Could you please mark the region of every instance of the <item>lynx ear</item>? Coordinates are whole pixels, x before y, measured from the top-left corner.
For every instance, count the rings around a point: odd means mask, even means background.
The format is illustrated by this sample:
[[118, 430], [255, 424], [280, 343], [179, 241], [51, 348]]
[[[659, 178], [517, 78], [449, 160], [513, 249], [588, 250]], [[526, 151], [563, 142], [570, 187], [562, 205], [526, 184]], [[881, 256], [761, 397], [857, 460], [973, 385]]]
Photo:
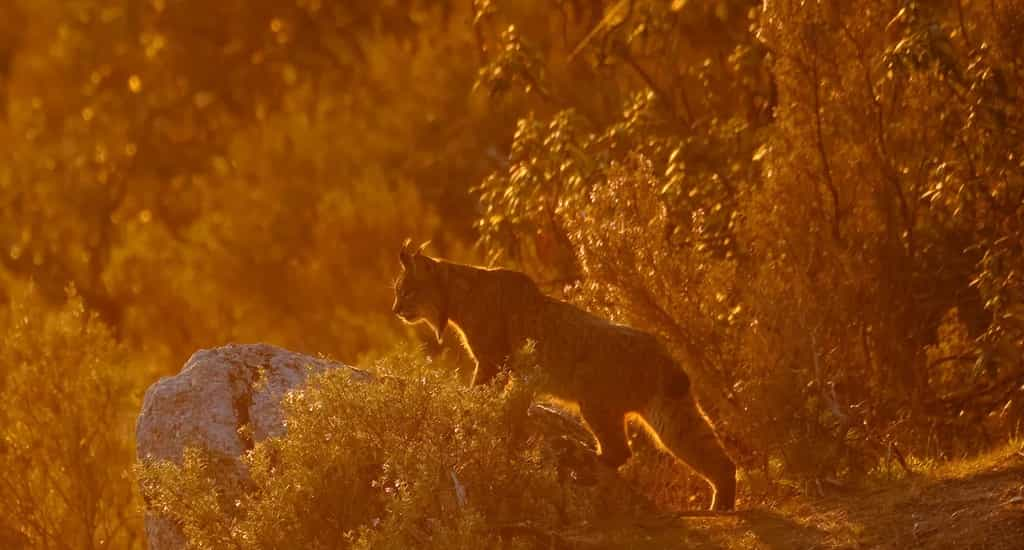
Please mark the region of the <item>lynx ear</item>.
[[412, 262], [413, 255], [411, 245], [413, 241], [407, 237], [403, 244], [399, 254], [399, 258], [404, 268], [411, 270], [413, 266], [413, 260]]

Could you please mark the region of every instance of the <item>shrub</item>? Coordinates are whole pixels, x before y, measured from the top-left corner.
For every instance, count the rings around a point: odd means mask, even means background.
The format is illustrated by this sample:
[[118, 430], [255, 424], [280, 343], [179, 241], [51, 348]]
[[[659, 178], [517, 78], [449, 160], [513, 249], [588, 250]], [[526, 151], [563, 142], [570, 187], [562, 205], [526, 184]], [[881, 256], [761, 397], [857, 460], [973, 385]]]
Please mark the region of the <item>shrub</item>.
[[588, 503], [596, 490], [563, 482], [552, 440], [539, 434], [527, 413], [534, 391], [528, 377], [504, 378], [504, 382], [469, 389], [458, 386], [448, 372], [417, 353], [401, 350], [378, 361], [375, 366], [381, 380], [374, 384], [353, 384], [345, 372], [328, 372], [313, 379], [306, 390], [290, 394], [283, 403], [288, 431], [285, 436], [260, 442], [244, 460], [251, 472], [251, 486], [235, 493], [217, 483], [211, 461], [201, 450], [191, 449], [180, 467], [167, 462], [138, 467], [150, 504], [180, 522], [192, 547], [283, 548], [390, 548], [431, 547], [438, 548], [515, 547], [527, 544], [530, 536], [585, 519], [593, 509]]
[[116, 344], [108, 328], [86, 312], [72, 288], [65, 306], [53, 309], [43, 303], [32, 286], [16, 289], [9, 304], [0, 311], [0, 357], [0, 394], [0, 472], [0, 547], [62, 548], [129, 547], [141, 545], [141, 523], [128, 474], [132, 454], [130, 439], [134, 395], [123, 348]]

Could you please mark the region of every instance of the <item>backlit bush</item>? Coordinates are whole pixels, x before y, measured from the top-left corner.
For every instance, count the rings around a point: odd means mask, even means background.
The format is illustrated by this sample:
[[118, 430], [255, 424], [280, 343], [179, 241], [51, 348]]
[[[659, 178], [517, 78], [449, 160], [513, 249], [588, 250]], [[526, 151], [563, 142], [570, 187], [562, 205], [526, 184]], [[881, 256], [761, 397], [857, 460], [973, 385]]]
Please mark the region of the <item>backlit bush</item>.
[[141, 543], [141, 522], [128, 473], [132, 459], [131, 430], [136, 403], [125, 353], [114, 340], [108, 328], [84, 310], [73, 290], [64, 307], [50, 311], [31, 287], [17, 288], [8, 305], [0, 309], [0, 393], [0, 514], [0, 548], [130, 548]]
[[165, 463], [139, 468], [150, 504], [179, 521], [191, 543], [198, 548], [333, 548], [349, 546], [360, 548], [497, 548], [528, 544], [530, 534], [578, 522], [589, 514], [592, 490], [560, 481], [556, 457], [549, 439], [539, 434], [527, 412], [534, 390], [523, 378], [469, 390], [455, 384], [450, 375], [416, 353], [400, 352], [377, 362], [375, 371], [387, 376], [372, 384], [353, 383], [344, 371], [329, 372], [313, 380], [309, 388], [286, 398], [287, 436], [262, 442], [244, 459], [251, 471], [252, 485], [236, 492], [217, 486], [210, 460], [199, 450], [190, 451], [181, 468]]

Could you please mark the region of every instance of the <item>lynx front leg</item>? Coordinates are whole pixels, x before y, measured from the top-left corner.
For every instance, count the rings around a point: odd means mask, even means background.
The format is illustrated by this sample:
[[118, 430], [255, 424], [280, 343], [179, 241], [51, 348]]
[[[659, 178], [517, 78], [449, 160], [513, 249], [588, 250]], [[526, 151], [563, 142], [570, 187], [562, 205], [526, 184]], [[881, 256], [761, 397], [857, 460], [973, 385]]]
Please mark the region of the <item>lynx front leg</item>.
[[495, 344], [495, 338], [481, 338], [473, 342], [465, 341], [466, 347], [470, 352], [476, 364], [474, 374], [470, 385], [473, 386], [490, 383], [505, 363], [507, 354], [501, 346]]
[[499, 371], [498, 365], [493, 363], [478, 361], [476, 366], [470, 386], [475, 386], [489, 383], [496, 375]]
[[625, 431], [625, 417], [624, 413], [585, 407], [581, 407], [581, 412], [586, 422], [594, 434], [599, 444], [599, 458], [601, 462], [615, 470], [627, 461], [631, 455]]

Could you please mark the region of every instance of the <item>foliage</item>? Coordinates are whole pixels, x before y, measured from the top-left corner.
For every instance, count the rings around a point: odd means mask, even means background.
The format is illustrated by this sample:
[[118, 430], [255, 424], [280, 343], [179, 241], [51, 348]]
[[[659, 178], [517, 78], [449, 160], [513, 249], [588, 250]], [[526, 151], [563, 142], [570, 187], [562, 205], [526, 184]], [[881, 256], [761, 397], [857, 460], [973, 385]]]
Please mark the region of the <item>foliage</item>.
[[133, 419], [131, 378], [124, 372], [127, 367], [124, 349], [115, 342], [109, 330], [92, 314], [87, 314], [72, 287], [66, 304], [57, 310], [40, 313], [41, 298], [30, 285], [16, 290], [9, 304], [0, 311], [0, 320], [6, 328], [0, 336], [0, 355], [5, 363], [0, 375], [0, 468], [5, 474], [0, 481], [0, 543], [6, 548], [71, 548], [128, 547], [141, 542], [141, 524], [128, 467], [133, 457], [130, 438]]
[[[992, 431], [1003, 434], [1015, 428], [1007, 413], [1022, 376], [1021, 335], [1005, 332], [1015, 322], [1000, 312], [986, 281], [1002, 278], [989, 260], [1009, 251], [1019, 239], [1020, 192], [1009, 189], [1024, 184], [1020, 153], [1018, 101], [1024, 82], [1013, 76], [1022, 29], [1002, 22], [1019, 19], [1020, 7], [941, 5], [909, 2], [895, 8], [844, 12], [838, 3], [794, 14], [780, 6], [764, 20], [764, 37], [773, 49], [779, 93], [778, 132], [766, 142], [765, 193], [751, 208], [749, 234], [764, 243], [757, 247], [770, 257], [760, 280], [784, 276], [789, 283], [764, 297], [770, 300], [797, 299], [788, 312], [771, 307], [754, 312], [805, 334], [804, 363], [816, 366], [812, 385], [821, 409], [817, 427], [840, 444], [853, 437], [945, 456], [978, 449]], [[951, 358], [929, 360], [927, 349], [954, 344], [942, 341], [951, 323], [959, 324], [974, 343]]]
[[[518, 123], [507, 166], [493, 173], [477, 190], [486, 211], [477, 224], [491, 257], [520, 264], [565, 297], [665, 336], [698, 381], [707, 405], [728, 429], [731, 448], [751, 467], [781, 462], [788, 475], [819, 477], [856, 473], [902, 453], [948, 456], [977, 450], [1016, 429], [1024, 364], [1020, 326], [1022, 181], [1019, 61], [1020, 8], [1014, 3], [964, 6], [960, 3], [880, 2], [748, 5], [726, 2], [661, 4], [637, 1], [608, 3], [597, 25], [577, 3], [563, 4], [562, 29], [593, 29], [582, 41], [542, 39], [524, 32], [520, 12], [488, 4], [480, 19], [515, 24], [515, 51], [532, 47], [533, 63], [515, 65], [531, 72], [521, 91], [540, 96]], [[601, 108], [558, 90], [584, 82], [597, 94], [612, 89]], [[732, 31], [713, 38], [678, 31], [695, 25]], [[509, 49], [509, 33], [494, 34], [498, 59]]]
[[[508, 529], [532, 521], [536, 530], [579, 521], [590, 513], [585, 490], [562, 484], [553, 447], [532, 428], [527, 412], [534, 390], [527, 376], [472, 390], [461, 386], [429, 360], [416, 353], [398, 352], [379, 360], [374, 366], [380, 381], [371, 384], [353, 383], [345, 371], [328, 372], [313, 380], [307, 389], [289, 395], [284, 405], [288, 434], [261, 442], [246, 458], [253, 484], [239, 494], [227, 494], [200, 448], [189, 452], [180, 468], [166, 462], [141, 467], [140, 475], [153, 508], [167, 511], [182, 525], [191, 545], [197, 548], [342, 548], [432, 548], [519, 547], [526, 543]], [[529, 354], [518, 359], [527, 367]]]
[[[482, 172], [473, 160], [439, 163], [433, 143], [439, 130], [451, 136], [445, 154], [457, 156], [467, 137], [465, 128], [441, 126], [462, 116], [470, 126], [478, 115], [461, 104], [474, 75], [473, 67], [441, 63], [470, 39], [468, 31], [457, 32], [445, 3], [400, 2], [377, 9], [349, 3], [291, 2], [7, 2], [20, 21], [0, 79], [8, 93], [0, 133], [4, 159], [0, 168], [1, 268], [19, 278], [36, 277], [42, 292], [56, 302], [66, 282], [73, 280], [88, 305], [135, 347], [176, 358], [227, 340], [271, 340], [283, 345], [349, 357], [393, 342], [397, 332], [384, 307], [392, 262], [379, 252], [379, 242], [399, 243], [408, 234], [465, 234], [472, 208], [447, 189]], [[442, 214], [453, 223], [438, 227]]]

